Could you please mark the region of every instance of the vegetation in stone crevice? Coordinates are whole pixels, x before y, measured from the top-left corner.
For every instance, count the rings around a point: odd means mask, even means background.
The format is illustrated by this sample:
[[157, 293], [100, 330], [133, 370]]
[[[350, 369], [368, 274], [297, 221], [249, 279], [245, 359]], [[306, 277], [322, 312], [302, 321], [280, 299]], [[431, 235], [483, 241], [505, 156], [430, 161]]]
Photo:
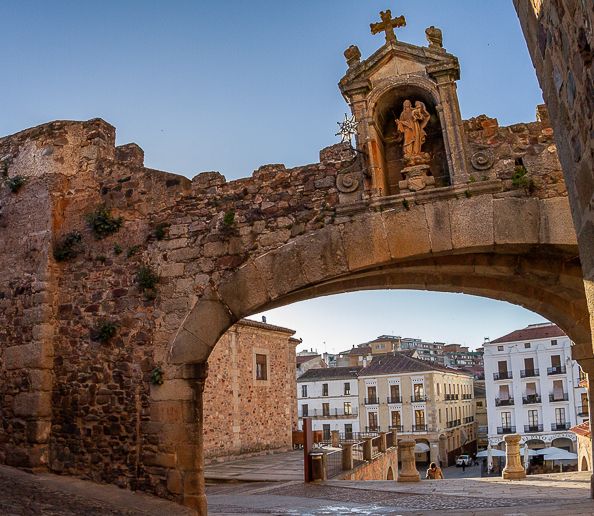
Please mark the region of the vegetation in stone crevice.
[[154, 232], [154, 236], [156, 240], [160, 241], [164, 239], [166, 235], [166, 229], [167, 229], [169, 225], [165, 223], [159, 223], [155, 228]]
[[18, 175], [14, 176], [15, 177], [5, 179], [6, 184], [9, 189], [14, 193], [17, 193], [20, 189], [26, 182], [26, 178], [22, 176]]
[[127, 254], [127, 258], [130, 258], [138, 254], [141, 249], [141, 246], [139, 245], [135, 245], [128, 248]]
[[157, 365], [151, 372], [150, 380], [153, 385], [162, 385], [164, 381], [164, 373], [160, 365]]
[[407, 199], [403, 199], [402, 202], [403, 207], [408, 211], [409, 209], [410, 211], [410, 205], [408, 200]]
[[53, 251], [53, 255], [56, 261], [61, 262], [72, 260], [82, 252], [82, 235], [77, 232], [70, 232], [63, 237], [54, 247]]
[[112, 217], [110, 210], [105, 207], [99, 207], [93, 212], [86, 214], [86, 220], [94, 234], [96, 239], [102, 239], [118, 231], [121, 227], [123, 223], [123, 217]]
[[524, 165], [517, 165], [514, 170], [512, 177], [512, 186], [519, 189], [520, 188], [524, 189], [528, 194], [533, 193], [535, 186], [533, 179], [528, 176], [528, 173]]
[[102, 343], [106, 343], [110, 341], [117, 332], [117, 325], [110, 321], [102, 321], [98, 327], [94, 331], [92, 336], [94, 340], [96, 340]]
[[235, 210], [230, 210], [224, 213], [219, 229], [222, 234], [228, 236], [235, 234], [237, 232], [235, 216]]
[[114, 254], [116, 255], [120, 255], [123, 251], [122, 246], [118, 244], [114, 244], [113, 249]]
[[465, 197], [468, 198], [472, 197], [472, 193], [471, 191], [467, 189], [464, 193], [465, 193]]
[[159, 281], [159, 276], [153, 269], [150, 265], [142, 265], [139, 269], [137, 273], [136, 280], [138, 286], [144, 294], [146, 299], [149, 300], [155, 299], [157, 294], [157, 290], [156, 286]]

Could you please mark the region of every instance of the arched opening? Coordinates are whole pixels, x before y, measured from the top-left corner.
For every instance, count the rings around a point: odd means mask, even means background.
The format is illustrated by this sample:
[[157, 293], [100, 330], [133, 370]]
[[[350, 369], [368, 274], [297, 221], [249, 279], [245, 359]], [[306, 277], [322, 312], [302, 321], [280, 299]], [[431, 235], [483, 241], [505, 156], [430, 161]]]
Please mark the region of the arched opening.
[[558, 448], [563, 449], [567, 451], [572, 452], [574, 451], [574, 444], [572, 440], [568, 438], [557, 438], [552, 441], [551, 446]]
[[590, 467], [589, 469], [588, 461], [586, 456], [583, 456], [581, 460], [580, 467], [580, 471], [589, 471]]
[[386, 480], [394, 480], [394, 475], [393, 470], [391, 466], [389, 466], [388, 469], [386, 477]]
[[537, 450], [542, 449], [546, 447], [546, 445], [544, 441], [539, 439], [531, 439], [526, 441], [526, 447], [527, 445], [529, 449]]

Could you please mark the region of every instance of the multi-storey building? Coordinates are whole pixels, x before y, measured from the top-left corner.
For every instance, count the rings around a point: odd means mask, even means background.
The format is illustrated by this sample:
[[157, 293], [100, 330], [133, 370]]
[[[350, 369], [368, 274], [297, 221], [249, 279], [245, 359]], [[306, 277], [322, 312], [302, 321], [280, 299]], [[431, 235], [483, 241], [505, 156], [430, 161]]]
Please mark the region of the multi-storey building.
[[492, 445], [501, 444], [506, 433], [519, 433], [522, 437], [522, 442], [527, 442], [529, 447], [540, 448], [551, 445], [575, 451], [575, 435], [568, 431], [572, 426], [588, 419], [587, 389], [580, 387], [580, 367], [571, 357], [571, 341], [558, 326], [548, 323], [528, 326], [485, 344], [484, 364], [485, 370], [489, 434], [489, 440]]
[[395, 353], [376, 357], [359, 373], [359, 408], [361, 429], [367, 431], [379, 431], [396, 430], [399, 434], [412, 436], [417, 443], [423, 443], [428, 453], [419, 460], [433, 461], [451, 464], [457, 454], [464, 450], [473, 451], [476, 447], [476, 432], [474, 420], [473, 383], [472, 375], [411, 357], [404, 353]]
[[483, 350], [470, 351], [468, 347], [457, 344], [447, 344], [443, 346], [443, 350], [445, 365], [454, 368], [474, 369], [477, 366], [483, 367]]
[[476, 418], [477, 430], [477, 446], [480, 451], [488, 447], [488, 422], [485, 380], [476, 380], [475, 377], [474, 386], [475, 418]]
[[331, 368], [310, 369], [297, 379], [297, 396], [299, 428], [302, 428], [302, 417], [312, 418], [312, 430], [323, 430], [325, 439], [329, 439], [331, 430], [337, 430], [349, 438], [352, 434], [360, 432], [359, 421], [359, 404], [357, 375], [361, 367], [329, 367]]

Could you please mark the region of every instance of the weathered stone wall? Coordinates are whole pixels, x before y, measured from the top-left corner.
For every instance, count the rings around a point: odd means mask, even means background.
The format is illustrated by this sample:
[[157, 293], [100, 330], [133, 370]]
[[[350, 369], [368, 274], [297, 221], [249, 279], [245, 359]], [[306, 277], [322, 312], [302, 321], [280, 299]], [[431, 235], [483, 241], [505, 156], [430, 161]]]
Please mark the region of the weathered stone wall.
[[[240, 321], [224, 334], [208, 359], [208, 376], [204, 391], [204, 456], [206, 461], [231, 459], [241, 454], [290, 449], [292, 444], [292, 429], [296, 422], [296, 410], [295, 345], [300, 341], [290, 338], [294, 331], [252, 321]], [[267, 355], [268, 379], [264, 381], [255, 379], [254, 358], [256, 353]]]
[[392, 479], [396, 480], [398, 469], [398, 451], [397, 447], [387, 448], [387, 450], [376, 457], [371, 461], [366, 462], [356, 467], [352, 470], [338, 476], [337, 479], [346, 480], [358, 480], [362, 481], [369, 480], [388, 480], [389, 470], [391, 468], [393, 475]]

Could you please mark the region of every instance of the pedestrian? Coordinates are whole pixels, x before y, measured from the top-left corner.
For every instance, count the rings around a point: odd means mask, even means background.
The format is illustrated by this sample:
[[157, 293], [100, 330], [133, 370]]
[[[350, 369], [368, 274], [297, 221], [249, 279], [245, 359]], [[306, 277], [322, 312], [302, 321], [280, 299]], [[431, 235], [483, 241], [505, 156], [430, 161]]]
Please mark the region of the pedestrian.
[[466, 461], [464, 460], [462, 460], [462, 471], [465, 472], [466, 465]]
[[444, 476], [441, 468], [437, 466], [434, 462], [432, 462], [426, 472], [426, 479], [434, 479], [432, 480], [444, 479]]

